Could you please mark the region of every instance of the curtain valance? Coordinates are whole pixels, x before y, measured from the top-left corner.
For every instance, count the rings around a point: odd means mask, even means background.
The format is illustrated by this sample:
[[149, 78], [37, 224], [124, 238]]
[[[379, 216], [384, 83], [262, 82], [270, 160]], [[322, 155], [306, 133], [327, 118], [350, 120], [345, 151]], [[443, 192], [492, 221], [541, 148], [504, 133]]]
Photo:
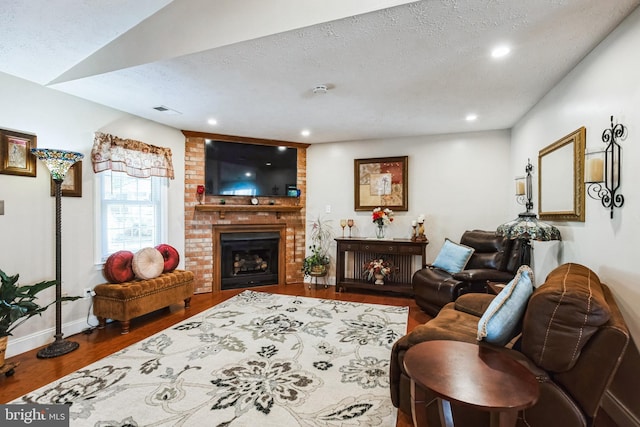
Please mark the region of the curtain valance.
[[93, 169], [96, 173], [108, 170], [126, 172], [129, 176], [144, 178], [152, 176], [167, 177], [174, 180], [174, 171], [172, 163], [172, 153], [170, 148], [164, 148], [129, 139], [124, 139], [108, 134], [96, 132], [91, 154]]

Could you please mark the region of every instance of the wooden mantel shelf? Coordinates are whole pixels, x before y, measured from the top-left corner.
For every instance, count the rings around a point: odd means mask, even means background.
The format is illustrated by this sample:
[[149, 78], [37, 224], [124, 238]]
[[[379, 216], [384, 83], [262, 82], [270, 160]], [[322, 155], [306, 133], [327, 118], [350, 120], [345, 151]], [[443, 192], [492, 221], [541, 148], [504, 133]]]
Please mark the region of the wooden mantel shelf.
[[220, 219], [225, 219], [225, 212], [275, 212], [278, 220], [283, 212], [294, 212], [302, 210], [302, 206], [278, 205], [270, 205], [266, 204], [262, 205], [244, 205], [198, 204], [194, 207], [196, 211], [209, 212], [219, 212]]

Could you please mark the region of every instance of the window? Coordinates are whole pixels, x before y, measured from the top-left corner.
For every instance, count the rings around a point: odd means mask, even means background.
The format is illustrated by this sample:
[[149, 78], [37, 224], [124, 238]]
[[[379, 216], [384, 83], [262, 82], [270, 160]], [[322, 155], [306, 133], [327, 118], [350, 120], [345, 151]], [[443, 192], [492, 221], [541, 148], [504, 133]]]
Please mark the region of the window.
[[145, 247], [155, 246], [163, 241], [166, 227], [166, 218], [164, 218], [167, 180], [159, 177], [143, 178], [132, 177], [124, 173], [107, 170], [96, 175], [98, 179], [99, 193], [99, 224], [97, 228], [100, 232], [99, 240], [99, 262], [104, 262], [110, 254], [120, 250], [127, 250], [135, 252]]

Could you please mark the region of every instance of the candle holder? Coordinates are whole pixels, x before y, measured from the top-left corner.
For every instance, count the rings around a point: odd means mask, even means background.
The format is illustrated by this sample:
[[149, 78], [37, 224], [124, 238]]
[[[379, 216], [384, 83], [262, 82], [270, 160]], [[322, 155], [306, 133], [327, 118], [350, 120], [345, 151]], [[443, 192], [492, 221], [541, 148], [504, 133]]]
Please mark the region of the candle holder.
[[418, 232], [415, 241], [418, 242], [428, 242], [428, 240], [425, 234], [424, 223], [424, 221], [418, 223]]
[[593, 199], [601, 201], [603, 207], [610, 209], [610, 218], [613, 218], [614, 208], [619, 208], [623, 206], [624, 202], [624, 197], [619, 191], [621, 180], [621, 147], [617, 141], [624, 138], [626, 131], [625, 126], [620, 123], [614, 124], [613, 116], [611, 116], [611, 127], [603, 131], [602, 140], [607, 145], [604, 149], [596, 151], [590, 151], [585, 154], [585, 183], [588, 184], [587, 190], [587, 194]]
[[532, 178], [531, 174], [533, 167], [528, 158], [525, 168], [526, 176], [516, 178], [516, 199], [517, 203], [525, 206], [528, 212], [533, 208], [532, 195]]

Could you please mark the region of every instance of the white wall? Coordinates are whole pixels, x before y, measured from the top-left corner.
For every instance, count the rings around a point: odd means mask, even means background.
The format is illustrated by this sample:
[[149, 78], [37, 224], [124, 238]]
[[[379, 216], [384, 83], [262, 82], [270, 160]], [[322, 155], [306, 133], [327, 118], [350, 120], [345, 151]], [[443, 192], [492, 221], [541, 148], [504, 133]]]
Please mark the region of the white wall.
[[615, 210], [613, 219], [599, 201], [586, 197], [586, 219], [584, 223], [572, 222], [556, 223], [562, 234], [561, 262], [579, 262], [592, 269], [611, 287], [636, 342], [640, 344], [640, 273], [636, 268], [638, 264], [638, 238], [640, 234], [640, 201], [636, 187], [640, 182], [640, 85], [640, 56], [637, 51], [640, 44], [640, 9], [637, 9], [604, 41], [593, 51], [565, 78], [536, 105], [512, 130], [512, 175], [522, 174], [520, 166], [527, 158], [536, 159], [540, 149], [582, 126], [587, 128], [586, 148], [602, 146], [601, 133], [610, 126], [610, 116], [628, 128], [628, 137], [622, 143], [622, 180], [621, 191], [625, 198], [624, 207]]
[[[509, 172], [510, 133], [506, 131], [489, 132], [362, 141], [315, 144], [311, 145], [307, 153], [307, 220], [320, 216], [331, 220], [335, 237], [342, 233], [339, 223], [340, 218], [353, 218], [356, 224], [353, 230], [353, 236], [374, 237], [375, 231], [370, 211], [354, 211], [354, 159], [403, 156], [408, 156], [408, 197], [409, 210], [405, 212], [396, 211], [394, 221], [388, 228], [387, 237], [407, 238], [411, 236], [411, 222], [421, 214], [426, 215], [425, 232], [430, 242], [427, 248], [427, 262], [433, 261], [446, 237], [458, 242], [464, 230], [473, 229], [494, 230], [502, 223], [517, 215], [509, 213], [511, 205], [517, 206], [514, 197], [506, 197], [513, 193], [513, 179]], [[331, 212], [325, 213], [328, 205]]]
[[[90, 156], [94, 132], [99, 131], [171, 148], [176, 178], [169, 183], [169, 234], [166, 242], [176, 247], [181, 254], [184, 250], [184, 138], [180, 131], [108, 108], [0, 73], [0, 128], [36, 134], [38, 147], [74, 150], [85, 154], [83, 165], [83, 194], [82, 198], [62, 197], [62, 270], [63, 292], [73, 295], [80, 295], [83, 289], [105, 282], [99, 266], [95, 265], [94, 248], [94, 189], [95, 181]], [[50, 175], [43, 163], [37, 160], [37, 178], [0, 174], [0, 200], [5, 200], [5, 215], [0, 216], [0, 268], [8, 274], [20, 274], [20, 284], [30, 284], [38, 281], [55, 279], [55, 199], [50, 196]], [[42, 316], [30, 319], [14, 331], [14, 336], [10, 337], [7, 353], [8, 357], [48, 343], [53, 337], [55, 326], [55, 309], [52, 305]], [[87, 317], [90, 312], [90, 299], [63, 304], [63, 334], [68, 335], [78, 332], [87, 327]], [[43, 303], [53, 300], [54, 292], [52, 288], [42, 298]]]

